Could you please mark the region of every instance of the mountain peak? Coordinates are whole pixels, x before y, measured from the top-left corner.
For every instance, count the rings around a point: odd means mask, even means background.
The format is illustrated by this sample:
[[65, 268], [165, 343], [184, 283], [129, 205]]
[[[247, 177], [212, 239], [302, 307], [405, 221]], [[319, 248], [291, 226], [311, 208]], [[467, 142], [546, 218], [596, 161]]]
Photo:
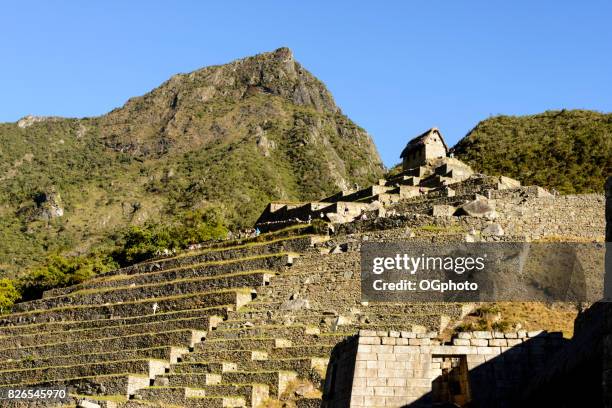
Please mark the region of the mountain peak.
[[285, 61], [292, 60], [293, 60], [293, 52], [287, 47], [281, 47], [272, 52], [274, 54], [275, 58], [280, 59]]

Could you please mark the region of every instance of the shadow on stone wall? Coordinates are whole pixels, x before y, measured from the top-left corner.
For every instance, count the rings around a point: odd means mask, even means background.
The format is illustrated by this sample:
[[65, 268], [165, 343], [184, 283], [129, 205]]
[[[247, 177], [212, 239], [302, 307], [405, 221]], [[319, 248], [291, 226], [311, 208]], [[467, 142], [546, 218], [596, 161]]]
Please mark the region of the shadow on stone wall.
[[[578, 340], [565, 340], [562, 349], [554, 354], [546, 355], [546, 349], [539, 343], [546, 340], [536, 337], [528, 340], [521, 345], [513, 347], [505, 352], [469, 371], [467, 399], [464, 385], [451, 383], [441, 389], [434, 384], [449, 381], [441, 376], [432, 381], [433, 390], [405, 408], [444, 407], [498, 408], [529, 407], [584, 407], [595, 408], [602, 407], [602, 362], [601, 343], [597, 344], [592, 343], [593, 338], [588, 335]], [[458, 381], [452, 376], [452, 368], [448, 376], [451, 381]], [[459, 394], [457, 398], [453, 398], [453, 392]], [[601, 340], [601, 335], [596, 342]]]
[[[604, 407], [604, 394], [610, 391], [603, 374], [605, 366], [612, 366], [612, 356], [605, 348], [606, 342], [610, 342], [610, 336], [606, 337], [612, 318], [612, 302], [600, 302], [595, 304], [576, 319], [576, 335], [570, 340], [565, 340], [562, 348], [557, 352], [535, 364], [531, 361], [534, 353], [521, 353], [519, 350], [541, 340], [537, 337], [511, 349], [469, 371], [469, 389], [471, 401], [462, 406], [444, 402], [440, 395], [430, 392], [415, 402], [404, 406], [411, 408], [434, 407], [484, 407], [488, 408], [539, 407], [595, 408]], [[534, 350], [542, 349], [537, 344]]]
[[331, 353], [329, 363], [326, 371], [325, 382], [323, 388], [323, 401], [322, 406], [327, 408], [338, 407], [350, 407], [351, 392], [353, 381], [358, 344], [358, 336], [351, 336], [335, 346]]

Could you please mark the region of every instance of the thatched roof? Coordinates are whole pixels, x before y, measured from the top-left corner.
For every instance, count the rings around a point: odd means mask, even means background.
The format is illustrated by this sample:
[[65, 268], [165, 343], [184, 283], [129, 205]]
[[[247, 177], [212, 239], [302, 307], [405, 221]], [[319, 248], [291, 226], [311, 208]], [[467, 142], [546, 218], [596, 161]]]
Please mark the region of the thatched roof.
[[410, 152], [426, 143], [426, 141], [430, 138], [435, 134], [437, 134], [439, 138], [442, 142], [446, 150], [448, 151], [448, 146], [447, 146], [443, 137], [438, 128], [433, 127], [422, 134], [409, 141], [405, 148], [401, 153], [400, 158], [406, 157]]

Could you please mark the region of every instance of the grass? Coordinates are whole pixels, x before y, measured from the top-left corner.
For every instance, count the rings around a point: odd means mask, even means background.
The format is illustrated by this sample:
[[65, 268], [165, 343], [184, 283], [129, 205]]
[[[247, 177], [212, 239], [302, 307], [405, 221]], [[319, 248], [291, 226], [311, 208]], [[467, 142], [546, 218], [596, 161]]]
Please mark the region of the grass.
[[[220, 306], [214, 306], [205, 308], [195, 309], [189, 309], [174, 311], [164, 312], [160, 312], [155, 314], [134, 316], [122, 318], [116, 320], [127, 320], [127, 321], [136, 319], [147, 318], [154, 316], [175, 314], [179, 314], [184, 312], [201, 311], [206, 311], [224, 309], [232, 305], [222, 305]], [[41, 327], [47, 325], [61, 325], [74, 324], [96, 322], [114, 322], [114, 320], [104, 319], [94, 319], [92, 320], [83, 320], [55, 322], [38, 323], [21, 325], [17, 327], [7, 327], [10, 328], [14, 328], [19, 330], [23, 330], [25, 328], [30, 328]], [[4, 330], [8, 329], [5, 326]]]
[[606, 177], [612, 173], [612, 114], [581, 110], [564, 110], [560, 111], [548, 111], [540, 114], [524, 116], [497, 116], [482, 121], [463, 139], [454, 148], [457, 157], [472, 166], [476, 171], [491, 175], [505, 175], [521, 181], [523, 185], [539, 185], [566, 194], [602, 192]]
[[151, 332], [131, 334], [124, 336], [113, 336], [93, 339], [87, 340], [78, 340], [65, 342], [43, 343], [35, 345], [29, 346], [18, 347], [5, 349], [0, 350], [0, 352], [8, 350], [17, 350], [34, 349], [44, 347], [48, 347], [64, 345], [72, 344], [81, 342], [93, 342], [103, 340], [108, 340], [124, 338], [124, 339], [128, 339], [132, 337], [145, 336], [154, 336], [162, 334], [175, 333], [183, 332], [185, 333], [189, 332], [190, 334], [193, 330], [191, 329], [178, 329], [172, 330], [155, 332]]
[[[301, 235], [279, 238], [267, 241], [256, 241], [221, 247], [186, 252], [173, 257], [149, 260], [136, 265], [143, 265], [160, 262], [160, 260], [164, 262], [189, 257], [194, 257], [210, 253], [251, 248], [260, 246], [264, 246], [281, 242], [296, 240], [313, 236], [308, 234], [306, 235]], [[259, 236], [266, 236], [274, 233], [267, 233], [266, 234], [262, 234]]]
[[119, 278], [114, 275], [108, 278], [103, 276], [89, 280], [84, 284], [89, 284], [99, 282], [110, 282], [120, 280], [125, 280], [141, 276], [153, 276], [169, 272], [173, 272], [181, 270], [186, 270], [203, 267], [225, 265], [236, 263], [245, 262], [268, 258], [281, 258], [285, 256], [298, 257], [300, 254], [293, 252], [282, 252], [274, 254], [265, 254], [247, 257], [225, 260], [204, 262], [186, 266], [175, 267], [159, 271], [143, 273], [131, 275], [123, 275]]
[[160, 287], [182, 283], [192, 283], [206, 281], [212, 281], [241, 276], [261, 274], [274, 275], [275, 271], [265, 270], [250, 270], [235, 272], [219, 275], [209, 276], [194, 278], [186, 278], [163, 282], [131, 286], [106, 287], [78, 290], [80, 291], [71, 292], [67, 295], [57, 296], [58, 297], [45, 298], [45, 300], [59, 298], [69, 296], [67, 297], [80, 296], [109, 292], [115, 292], [121, 290], [136, 290], [154, 287]]
[[578, 313], [575, 305], [566, 303], [547, 304], [538, 302], [497, 302], [482, 305], [464, 319], [461, 326], [457, 327], [458, 331], [485, 330], [507, 331], [524, 330], [542, 330], [562, 332], [565, 338], [571, 338], [573, 334], [573, 325]]
[[[85, 332], [92, 332], [113, 329], [122, 328], [126, 328], [126, 325], [120, 324], [121, 325], [107, 326], [97, 328], [93, 328], [73, 329], [68, 331], [62, 332], [59, 334], [70, 335], [77, 334]], [[187, 321], [196, 321], [208, 316], [202, 315], [204, 316], [199, 316], [187, 318], [183, 318], [159, 321], [160, 322], [154, 322], [140, 323], [127, 326], [131, 328], [140, 326], [145, 327], [152, 324], [171, 324], [172, 322]], [[45, 332], [29, 333], [19, 335], [11, 336], [0, 336], [0, 340], [8, 339], [16, 337], [22, 337], [46, 335], [57, 334], [57, 331], [49, 331]]]
[[[156, 298], [142, 299], [134, 301], [124, 302], [120, 302], [109, 304], [105, 304], [104, 307], [110, 307], [119, 305], [147, 303], [168, 300], [174, 300], [188, 297], [209, 295], [213, 294], [232, 293], [251, 293], [252, 289], [250, 288], [234, 288], [230, 289], [223, 289], [219, 290], [202, 292], [186, 294], [169, 296]], [[69, 310], [83, 309], [87, 309], [101, 306], [87, 305], [76, 305], [74, 306], [68, 306], [45, 309], [38, 309], [25, 312], [15, 313], [11, 313], [11, 317], [35, 314], [44, 313], [53, 311], [53, 312]]]
[[[148, 378], [148, 375], [141, 374], [125, 373], [119, 373], [115, 374], [105, 374], [90, 376], [83, 376], [66, 378], [59, 380], [54, 380], [54, 382], [62, 382], [79, 380], [92, 379], [106, 378], [125, 377], [129, 377]], [[38, 382], [25, 382], [9, 384], [3, 385], [3, 387], [11, 386], [15, 386], [35, 384], [39, 384], [39, 380]]]
[[[42, 360], [51, 359], [58, 359], [67, 357], [82, 356], [94, 356], [99, 355], [121, 353], [126, 350], [117, 350], [119, 351], [103, 352], [90, 353], [78, 354], [74, 354], [55, 356], [43, 358]], [[170, 345], [164, 346], [152, 347], [140, 349], [130, 349], [129, 352], [134, 352], [150, 350], [164, 349], [168, 349], [172, 347], [182, 348], [186, 348], [186, 346]], [[26, 362], [30, 362], [35, 361], [33, 357], [27, 356], [29, 357], [24, 358], [20, 360], [13, 360], [16, 362], [22, 361]]]
[[102, 364], [114, 364], [130, 362], [141, 362], [158, 361], [162, 362], [169, 363], [168, 361], [164, 360], [149, 358], [144, 359], [120, 360], [107, 361], [99, 362], [91, 362], [87, 363], [66, 365], [48, 366], [19, 369], [4, 370], [0, 370], [0, 374], [4, 373], [8, 373], [28, 371], [47, 370], [53, 368], [65, 368], [86, 366]]

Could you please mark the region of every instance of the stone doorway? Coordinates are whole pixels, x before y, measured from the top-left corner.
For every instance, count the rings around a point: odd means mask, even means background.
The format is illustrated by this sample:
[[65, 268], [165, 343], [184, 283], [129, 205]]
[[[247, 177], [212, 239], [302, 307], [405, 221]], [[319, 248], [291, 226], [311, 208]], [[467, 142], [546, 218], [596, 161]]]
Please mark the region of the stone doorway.
[[432, 358], [432, 370], [440, 374], [432, 381], [432, 406], [437, 407], [471, 407], [471, 394], [469, 380], [469, 373], [467, 363], [467, 359], [465, 355], [445, 355], [434, 356]]

